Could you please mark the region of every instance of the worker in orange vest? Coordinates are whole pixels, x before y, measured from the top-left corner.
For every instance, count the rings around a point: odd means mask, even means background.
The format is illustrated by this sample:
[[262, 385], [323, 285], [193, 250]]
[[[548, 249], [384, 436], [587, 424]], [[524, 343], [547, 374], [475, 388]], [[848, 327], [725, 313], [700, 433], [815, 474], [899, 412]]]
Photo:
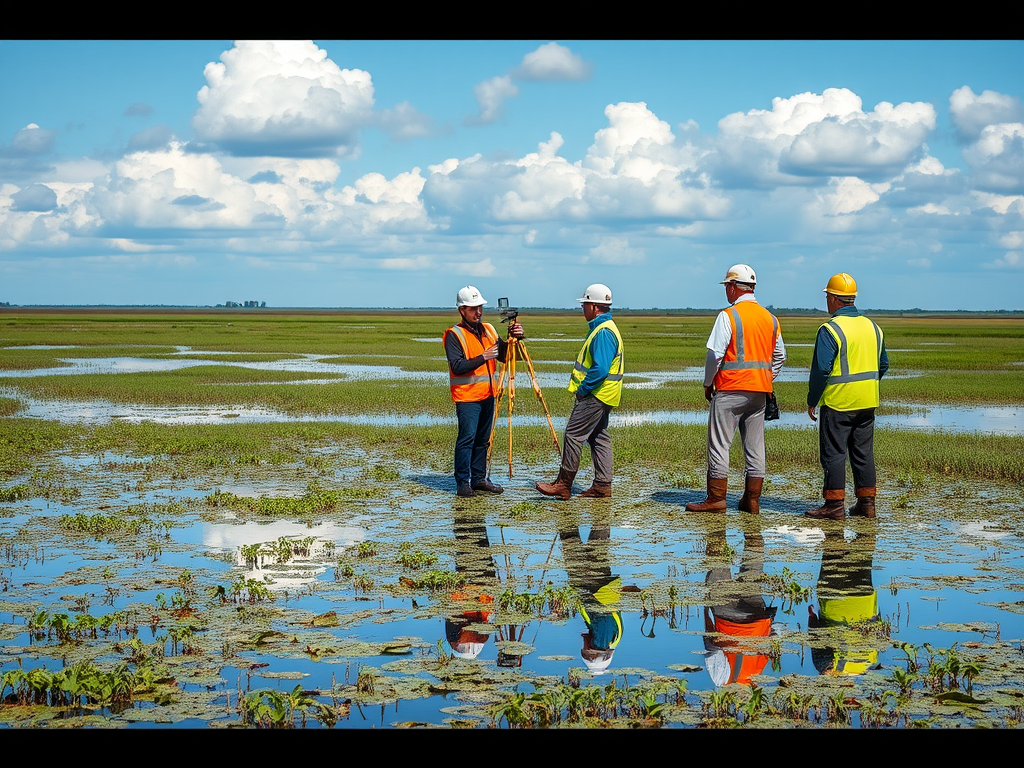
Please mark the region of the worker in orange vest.
[[[483, 306], [487, 303], [475, 286], [467, 285], [457, 292], [457, 306], [462, 321], [445, 331], [443, 339], [449, 371], [451, 396], [456, 405], [458, 432], [454, 453], [454, 472], [458, 497], [474, 497], [477, 491], [501, 493], [504, 489], [487, 478], [487, 454], [492, 430], [498, 384], [495, 374], [497, 362], [505, 362], [508, 342], [500, 337], [492, 325], [482, 321]], [[524, 329], [517, 320], [509, 325], [509, 335], [518, 339], [524, 338]]]
[[744, 263], [729, 267], [723, 283], [730, 306], [720, 312], [707, 342], [704, 384], [705, 399], [710, 403], [707, 450], [707, 491], [705, 500], [686, 504], [687, 511], [723, 512], [726, 508], [730, 449], [735, 432], [739, 430], [745, 456], [745, 489], [738, 503], [739, 510], [757, 514], [766, 471], [764, 429], [766, 401], [787, 357], [778, 320], [754, 298], [756, 277], [752, 268]]

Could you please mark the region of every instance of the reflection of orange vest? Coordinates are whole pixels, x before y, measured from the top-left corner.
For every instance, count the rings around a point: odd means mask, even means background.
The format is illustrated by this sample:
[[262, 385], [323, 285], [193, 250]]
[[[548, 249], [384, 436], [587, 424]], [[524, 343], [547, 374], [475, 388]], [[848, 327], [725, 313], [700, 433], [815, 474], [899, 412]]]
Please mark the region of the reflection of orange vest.
[[778, 332], [778, 321], [773, 315], [754, 301], [747, 300], [737, 302], [726, 310], [732, 329], [731, 338], [721, 365], [714, 379], [715, 389], [729, 391], [771, 392], [773, 388], [772, 377], [772, 358]]
[[[456, 376], [449, 367], [451, 395], [454, 402], [479, 402], [495, 394], [494, 374], [496, 369], [496, 360], [485, 360], [482, 365], [466, 375]], [[446, 342], [449, 333], [455, 333], [460, 343], [465, 359], [470, 360], [484, 353], [485, 349], [497, 343], [498, 336], [493, 326], [487, 323], [481, 323], [483, 329], [482, 338], [478, 339], [476, 335], [457, 325], [447, 330], [442, 341]]]
[[[768, 663], [768, 656], [762, 653], [746, 652], [741, 650], [729, 651], [738, 645], [735, 641], [719, 639], [714, 642], [723, 650], [730, 666], [731, 672], [729, 683], [750, 684], [750, 678], [760, 673]], [[715, 631], [728, 635], [746, 637], [768, 637], [771, 629], [771, 619], [767, 618], [747, 623], [737, 623], [715, 617]]]

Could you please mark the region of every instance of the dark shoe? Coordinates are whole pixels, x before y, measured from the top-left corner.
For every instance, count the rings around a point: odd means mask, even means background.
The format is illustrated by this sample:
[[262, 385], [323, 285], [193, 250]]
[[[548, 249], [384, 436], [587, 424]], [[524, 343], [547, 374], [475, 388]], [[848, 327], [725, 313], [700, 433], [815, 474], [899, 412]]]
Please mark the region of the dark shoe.
[[579, 494], [578, 497], [593, 498], [611, 498], [611, 483], [594, 481], [591, 487]]
[[752, 514], [759, 514], [759, 500], [763, 486], [764, 478], [747, 476], [745, 480], [745, 488], [744, 493], [738, 503], [738, 509]]
[[728, 483], [727, 478], [714, 478], [707, 476], [707, 490], [706, 499], [702, 502], [691, 502], [686, 505], [686, 510], [699, 512], [718, 511], [725, 511], [726, 507], [726, 495]]
[[851, 516], [863, 517], [872, 519], [876, 517], [875, 505], [876, 488], [856, 488], [857, 503], [848, 511]]
[[557, 478], [553, 483], [536, 482], [535, 486], [538, 491], [545, 495], [555, 497], [564, 500], [569, 500], [571, 496], [572, 484], [576, 473], [568, 473], [561, 469]]
[[458, 485], [457, 496], [462, 497], [473, 497], [477, 495], [469, 482], [463, 482]]
[[816, 519], [843, 520], [845, 517], [845, 502], [842, 498], [837, 500], [825, 500], [824, 504], [817, 508], [806, 511], [805, 516]]
[[478, 491], [486, 491], [495, 494], [499, 494], [503, 492], [503, 487], [495, 484], [490, 481], [489, 478], [485, 478], [472, 484], [472, 489]]

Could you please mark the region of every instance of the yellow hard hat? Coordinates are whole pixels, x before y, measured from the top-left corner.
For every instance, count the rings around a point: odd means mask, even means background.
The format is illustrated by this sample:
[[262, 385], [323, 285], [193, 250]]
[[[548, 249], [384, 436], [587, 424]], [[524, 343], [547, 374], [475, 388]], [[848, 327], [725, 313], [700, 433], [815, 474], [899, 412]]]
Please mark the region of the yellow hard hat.
[[856, 297], [857, 293], [857, 286], [856, 282], [852, 276], [844, 272], [833, 275], [829, 280], [824, 292], [838, 296], [849, 297]]

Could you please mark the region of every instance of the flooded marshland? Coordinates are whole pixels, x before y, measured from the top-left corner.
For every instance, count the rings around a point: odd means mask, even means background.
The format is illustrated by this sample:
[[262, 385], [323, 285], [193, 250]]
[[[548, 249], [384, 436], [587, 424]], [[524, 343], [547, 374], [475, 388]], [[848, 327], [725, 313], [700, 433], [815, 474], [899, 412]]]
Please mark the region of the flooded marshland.
[[[455, 430], [440, 351], [422, 342], [425, 319], [383, 314], [284, 321], [230, 317], [0, 317], [0, 430], [0, 727], [204, 728], [819, 727], [886, 728], [1019, 727], [1024, 717], [1024, 498], [1020, 415], [1012, 390], [1022, 357], [1020, 326], [970, 325], [964, 331], [880, 321], [895, 349], [918, 349], [889, 356], [903, 377], [898, 408], [882, 383], [893, 421], [879, 429], [879, 517], [813, 525], [801, 512], [819, 502], [815, 433], [796, 420], [806, 410], [796, 404], [768, 434], [769, 474], [760, 516], [736, 512], [738, 475], [724, 515], [687, 513], [684, 504], [703, 497], [703, 430], [696, 370], [710, 318], [639, 318], [620, 321], [636, 364], [613, 430], [617, 473], [612, 500], [553, 501], [532, 488], [558, 470], [545, 415], [523, 376], [508, 459], [508, 421], [499, 419], [491, 476], [507, 490], [486, 498], [455, 498], [450, 456]], [[570, 403], [560, 390], [581, 337], [579, 315], [534, 319], [548, 340], [530, 347], [559, 437]], [[779, 400], [799, 404], [810, 352], [795, 345], [817, 322], [784, 319], [791, 359]], [[965, 384], [949, 374], [959, 345], [974, 349], [995, 337], [992, 348], [1017, 344], [981, 374], [969, 363]], [[991, 372], [989, 396], [971, 382]], [[941, 425], [908, 422], [948, 413]], [[90, 360], [94, 370], [64, 376]], [[217, 358], [249, 356], [228, 366]], [[586, 463], [576, 484], [590, 482]], [[442, 331], [447, 317], [427, 319]]]

